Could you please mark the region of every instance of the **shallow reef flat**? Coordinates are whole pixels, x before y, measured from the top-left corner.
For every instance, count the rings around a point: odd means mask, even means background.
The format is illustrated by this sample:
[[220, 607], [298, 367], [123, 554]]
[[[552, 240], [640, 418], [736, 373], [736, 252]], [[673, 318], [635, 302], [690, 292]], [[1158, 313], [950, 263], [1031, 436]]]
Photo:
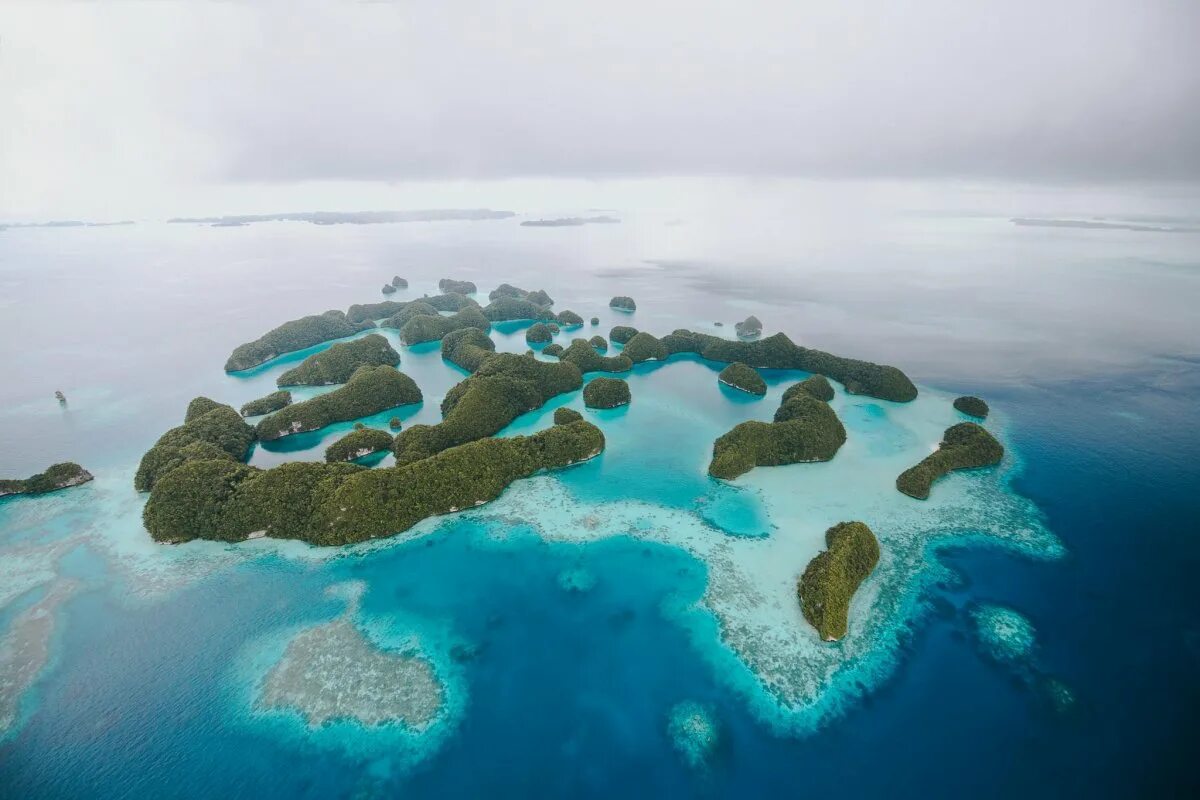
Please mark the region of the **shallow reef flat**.
[[38, 600], [15, 615], [8, 628], [0, 637], [0, 741], [16, 730], [21, 722], [25, 697], [40, 677], [51, 658], [51, 643], [57, 623], [57, 609], [77, 591], [78, 582], [68, 579], [57, 579], [47, 586]]

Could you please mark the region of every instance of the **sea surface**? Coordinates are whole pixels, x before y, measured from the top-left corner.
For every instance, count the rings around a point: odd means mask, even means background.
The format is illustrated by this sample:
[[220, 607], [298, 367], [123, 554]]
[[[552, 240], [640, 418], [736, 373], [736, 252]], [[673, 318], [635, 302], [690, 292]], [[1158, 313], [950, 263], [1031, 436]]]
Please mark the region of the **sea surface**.
[[[0, 797], [698, 797], [803, 795], [853, 797], [1174, 797], [1200, 794], [1195, 725], [1200, 699], [1200, 233], [1014, 225], [1012, 217], [1138, 219], [1197, 210], [1177, 196], [960, 190], [762, 188], [702, 198], [522, 209], [511, 219], [354, 225], [265, 222], [229, 228], [148, 220], [112, 228], [12, 228], [0, 232], [0, 477], [24, 477], [60, 460], [78, 461], [96, 475], [94, 483], [46, 496], [0, 500]], [[608, 448], [594, 461], [515, 483], [497, 501], [364, 546], [316, 549], [296, 542], [153, 544], [131, 478], [141, 455], [198, 394], [237, 406], [275, 389], [275, 377], [320, 346], [232, 376], [221, 369], [231, 349], [288, 319], [377, 299], [392, 274], [410, 281], [392, 300], [435, 294], [439, 277], [475, 280], [481, 301], [500, 282], [548, 290], [556, 306], [601, 322], [559, 334], [559, 343], [627, 324], [661, 335], [681, 327], [726, 336], [749, 313], [804, 345], [899, 366], [920, 386], [919, 399], [903, 405], [838, 391], [833, 403], [849, 438], [833, 462], [758, 469], [728, 484], [705, 476], [713, 439], [742, 420], [771, 418], [783, 390], [806, 373], [764, 370], [769, 394], [757, 400], [717, 383], [720, 366], [689, 355], [634, 368], [630, 407], [595, 413], [573, 392], [517, 419], [501, 436], [542, 430], [558, 406], [577, 408], [604, 430]], [[882, 562], [855, 598], [845, 641], [823, 644], [799, 613], [794, 583], [834, 522], [863, 519], [881, 539]], [[994, 410], [986, 424], [1009, 449], [1001, 466], [947, 477], [924, 503], [898, 494], [894, 477], [934, 448], [943, 429], [964, 419], [950, 404], [962, 392], [983, 396]], [[439, 398], [466, 373], [442, 361], [436, 344], [405, 348], [385, 330], [426, 400], [399, 413], [404, 425], [439, 420]], [[315, 459], [352, 424], [256, 446], [252, 465]], [[617, 216], [621, 224], [523, 228], [523, 219]], [[499, 350], [525, 352], [524, 323], [502, 323], [492, 331]], [[637, 299], [633, 315], [607, 308], [613, 294]], [[403, 692], [385, 679], [391, 668], [407, 670]], [[395, 411], [362, 420], [384, 429]]]

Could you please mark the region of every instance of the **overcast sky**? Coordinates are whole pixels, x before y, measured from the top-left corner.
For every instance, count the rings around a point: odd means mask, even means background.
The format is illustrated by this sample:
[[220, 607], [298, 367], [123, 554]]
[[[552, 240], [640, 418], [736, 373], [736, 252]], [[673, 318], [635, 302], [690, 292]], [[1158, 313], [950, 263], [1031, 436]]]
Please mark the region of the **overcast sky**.
[[616, 178], [693, 175], [998, 178], [1038, 182], [1200, 179], [1200, 1], [1037, 0], [889, 2], [850, 0], [764, 2], [623, 0], [596, 2], [220, 2], [67, 3], [42, 0], [0, 4], [0, 215], [68, 213], [76, 209], [158, 207], [205, 187], [321, 181], [388, 181], [514, 178]]

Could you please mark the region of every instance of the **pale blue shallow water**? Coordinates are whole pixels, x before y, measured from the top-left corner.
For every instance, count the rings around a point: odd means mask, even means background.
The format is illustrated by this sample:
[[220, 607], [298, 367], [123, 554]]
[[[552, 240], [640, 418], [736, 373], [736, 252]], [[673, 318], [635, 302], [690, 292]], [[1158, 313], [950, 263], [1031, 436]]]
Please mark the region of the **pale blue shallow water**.
[[[0, 242], [5, 381], [0, 390], [0, 471], [22, 476], [69, 457], [97, 473], [94, 484], [48, 497], [0, 500], [0, 632], [55, 590], [67, 598], [54, 608], [48, 659], [0, 746], [0, 795], [17, 797], [290, 796], [753, 796], [784, 791], [929, 797], [1181, 794], [1194, 785], [1189, 730], [1200, 699], [1200, 603], [1194, 583], [1200, 548], [1187, 521], [1197, 513], [1200, 366], [1186, 347], [1187, 322], [1138, 334], [1120, 318], [1094, 319], [1088, 307], [1149, 295], [1166, 314], [1197, 287], [1195, 242], [1054, 232], [922, 218], [875, 242], [876, 266], [845, 257], [840, 276], [818, 267], [749, 264], [646, 266], [665, 246], [645, 223], [572, 231], [523, 230], [514, 222], [338, 227], [275, 224], [228, 229], [143, 225], [125, 229], [6, 232]], [[741, 419], [769, 419], [794, 374], [767, 372], [768, 397], [756, 400], [717, 385], [718, 365], [687, 357], [636, 368], [629, 408], [586, 414], [606, 431], [608, 450], [597, 460], [516, 485], [498, 502], [379, 545], [340, 552], [286, 544], [154, 546], [141, 528], [131, 476], [138, 457], [198, 393], [237, 405], [274, 389], [274, 378], [305, 352], [232, 377], [220, 371], [230, 348], [288, 318], [377, 299], [378, 285], [398, 271], [418, 297], [445, 275], [547, 289], [563, 307], [603, 321], [560, 336], [603, 334], [621, 322], [664, 334], [677, 326], [719, 332], [750, 311], [804, 343], [900, 365], [922, 385], [922, 398], [908, 406], [841, 394], [833, 402], [851, 437], [834, 463], [759, 470], [730, 486], [703, 475], [712, 440]], [[342, 615], [346, 604], [328, 591], [355, 581], [366, 589], [354, 620], [377, 643], [430, 659], [444, 685], [443, 715], [425, 734], [339, 722], [312, 729], [298, 716], [257, 707], [258, 683], [294, 633]], [[850, 515], [868, 519], [881, 536], [886, 559], [852, 610], [852, 635], [841, 646], [821, 646], [786, 596], [827, 524]], [[965, 390], [986, 396], [1012, 455], [1001, 470], [947, 480], [927, 506], [898, 496], [888, 482], [958, 416], [948, 399]], [[424, 404], [363, 421], [436, 422], [441, 395], [463, 375], [425, 346], [402, 349], [402, 367], [425, 391]], [[977, 637], [979, 608], [1015, 608], [1037, 634], [1021, 658], [999, 662]], [[669, 734], [671, 711], [692, 702], [710, 712], [719, 736], [705, 763], [690, 763]], [[254, 450], [253, 465], [316, 458], [351, 422]], [[1010, 286], [953, 269], [965, 252], [1013, 264]], [[515, 421], [505, 435], [540, 430], [558, 405], [584, 409], [578, 392]], [[492, 334], [501, 349], [525, 351], [522, 326], [508, 324]], [[1071, 334], [1020, 277], [1036, 272]], [[605, 308], [612, 294], [635, 295], [640, 309], [630, 317]]]

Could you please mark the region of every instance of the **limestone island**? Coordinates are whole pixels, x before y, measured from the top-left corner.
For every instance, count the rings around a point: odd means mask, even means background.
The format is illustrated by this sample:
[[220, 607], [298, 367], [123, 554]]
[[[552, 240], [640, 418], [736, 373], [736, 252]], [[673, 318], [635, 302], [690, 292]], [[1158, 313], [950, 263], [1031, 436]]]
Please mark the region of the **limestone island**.
[[543, 290], [528, 291], [510, 284], [504, 283], [489, 293], [489, 300], [495, 301], [501, 298], [513, 298], [528, 301], [538, 306], [546, 307], [554, 304], [553, 299]]
[[606, 353], [608, 349], [608, 343], [602, 336], [596, 335], [588, 339], [588, 343], [600, 353]]
[[573, 364], [583, 373], [600, 371], [605, 372], [626, 372], [632, 369], [633, 363], [629, 357], [622, 353], [615, 356], [602, 356], [585, 340], [577, 337], [559, 356], [561, 361]]
[[329, 446], [325, 452], [325, 461], [330, 463], [351, 461], [377, 452], [390, 450], [394, 438], [386, 432], [378, 429], [362, 427], [354, 430]]
[[628, 383], [621, 379], [615, 378], [597, 377], [588, 382], [585, 386], [583, 392], [583, 397], [586, 407], [596, 409], [610, 409], [629, 404], [631, 399]]
[[612, 343], [624, 345], [639, 332], [635, 327], [619, 325], [611, 328], [609, 338]]
[[45, 471], [23, 479], [0, 479], [0, 498], [20, 494], [38, 495], [83, 484], [92, 480], [94, 476], [78, 464], [71, 462], [61, 462], [48, 467]]
[[556, 409], [553, 415], [554, 424], [559, 425], [570, 424], [582, 420], [583, 416], [577, 411], [573, 409], [565, 407], [561, 407]]
[[280, 390], [248, 402], [241, 407], [240, 411], [241, 417], [261, 416], [281, 409], [292, 403], [292, 396], [290, 391]]
[[352, 323], [341, 310], [331, 310], [319, 315], [308, 316], [287, 322], [270, 331], [255, 341], [243, 344], [234, 349], [225, 366], [225, 371], [231, 372], [249, 369], [260, 365], [285, 353], [304, 349], [331, 340], [346, 337], [374, 327], [374, 323], [368, 320]]
[[438, 286], [441, 291], [445, 293], [456, 293], [465, 295], [477, 293], [477, 286], [472, 281], [462, 281], [449, 278], [444, 278], [439, 281]]
[[870, 574], [878, 563], [880, 552], [878, 541], [868, 526], [858, 521], [839, 523], [829, 528], [825, 535], [826, 549], [811, 560], [799, 581], [797, 591], [803, 615], [824, 641], [835, 641], [844, 637], [848, 629], [848, 613], [851, 600], [860, 585]]
[[972, 396], [960, 396], [953, 401], [953, 407], [962, 413], [978, 418], [983, 419], [987, 417], [990, 409], [987, 403], [978, 397]]
[[720, 383], [753, 395], [765, 396], [767, 389], [765, 381], [755, 369], [739, 362], [735, 362], [727, 366], [719, 373], [718, 378]]
[[582, 317], [576, 313], [570, 310], [564, 310], [558, 314], [556, 320], [558, 324], [564, 327], [575, 327], [582, 326], [584, 321]]
[[992, 466], [1000, 462], [1004, 454], [1004, 448], [984, 427], [972, 422], [963, 422], [946, 429], [938, 449], [915, 466], [900, 474], [896, 482], [897, 489], [905, 494], [918, 499], [928, 499], [933, 482], [952, 471]]
[[786, 403], [799, 392], [805, 392], [824, 402], [831, 402], [835, 395], [834, 389], [827, 379], [821, 375], [813, 375], [787, 388], [782, 397], [782, 402]]
[[430, 305], [440, 312], [453, 312], [462, 310], [469, 307], [479, 309], [479, 303], [465, 294], [456, 292], [447, 292], [442, 294], [430, 296], [423, 296], [420, 300]]
[[390, 315], [382, 319], [378, 323], [379, 327], [400, 330], [410, 320], [418, 316], [439, 316], [439, 310], [422, 298], [408, 303]]
[[600, 322], [599, 318], [594, 316], [590, 319], [590, 324], [593, 326], [598, 326]]
[[382, 286], [381, 290], [383, 294], [392, 294], [397, 291], [397, 287], [392, 284], [388, 283]]
[[362, 304], [352, 304], [346, 314], [349, 323], [359, 323], [364, 321], [377, 320], [385, 318], [409, 305], [409, 302], [385, 300], [376, 303]]
[[400, 338], [403, 343], [409, 346], [426, 342], [439, 340], [449, 333], [461, 329], [471, 327], [486, 332], [490, 330], [492, 324], [477, 307], [468, 307], [449, 316], [433, 315], [419, 315], [411, 318], [400, 329]]
[[469, 372], [473, 372], [478, 369], [484, 359], [495, 352], [495, 344], [487, 334], [476, 328], [464, 328], [450, 333], [443, 337], [441, 344], [442, 358]]
[[408, 289], [408, 281], [404, 278], [397, 275], [392, 277], [391, 284], [392, 286], [398, 289]]
[[260, 421], [255, 429], [259, 440], [270, 441], [294, 434], [316, 430], [336, 422], [351, 420], [375, 414], [388, 409], [422, 402], [422, 393], [412, 378], [390, 366], [360, 366], [345, 384], [337, 389], [302, 402], [292, 404]]
[[760, 337], [762, 330], [762, 323], [756, 316], [750, 315], [744, 321], [735, 323], [735, 331], [738, 337], [747, 339]]
[[231, 407], [202, 396], [192, 400], [186, 410], [184, 424], [165, 432], [142, 457], [134, 479], [135, 490], [149, 492], [159, 478], [188, 462], [199, 460], [221, 460], [236, 464], [245, 461], [256, 438], [255, 430], [243, 420], [240, 414]]
[[551, 341], [555, 333], [553, 329], [544, 323], [538, 322], [526, 330], [525, 336], [526, 342], [531, 344], [546, 343]]
[[632, 297], [625, 296], [615, 296], [610, 301], [609, 306], [614, 309], [631, 312], [636, 311], [636, 304]]
[[384, 365], [394, 367], [400, 363], [400, 355], [381, 334], [374, 333], [354, 340], [334, 344], [324, 351], [311, 355], [296, 367], [285, 372], [277, 378], [277, 385], [282, 387], [291, 385], [320, 386], [345, 383], [359, 367]]
[[565, 352], [565, 348], [561, 344], [551, 343], [542, 348], [542, 354], [549, 356], [560, 357]]
[[397, 431], [401, 429], [402, 425], [401, 421], [399, 417], [392, 417], [389, 421], [389, 428], [392, 430]]
[[530, 320], [551, 321], [556, 319], [556, 315], [546, 306], [525, 298], [502, 296], [493, 300], [482, 310], [485, 317], [493, 322], [519, 320]]
[[639, 332], [623, 344], [622, 354], [634, 363], [640, 363], [653, 360], [664, 360], [671, 354], [658, 338], [646, 332]]

